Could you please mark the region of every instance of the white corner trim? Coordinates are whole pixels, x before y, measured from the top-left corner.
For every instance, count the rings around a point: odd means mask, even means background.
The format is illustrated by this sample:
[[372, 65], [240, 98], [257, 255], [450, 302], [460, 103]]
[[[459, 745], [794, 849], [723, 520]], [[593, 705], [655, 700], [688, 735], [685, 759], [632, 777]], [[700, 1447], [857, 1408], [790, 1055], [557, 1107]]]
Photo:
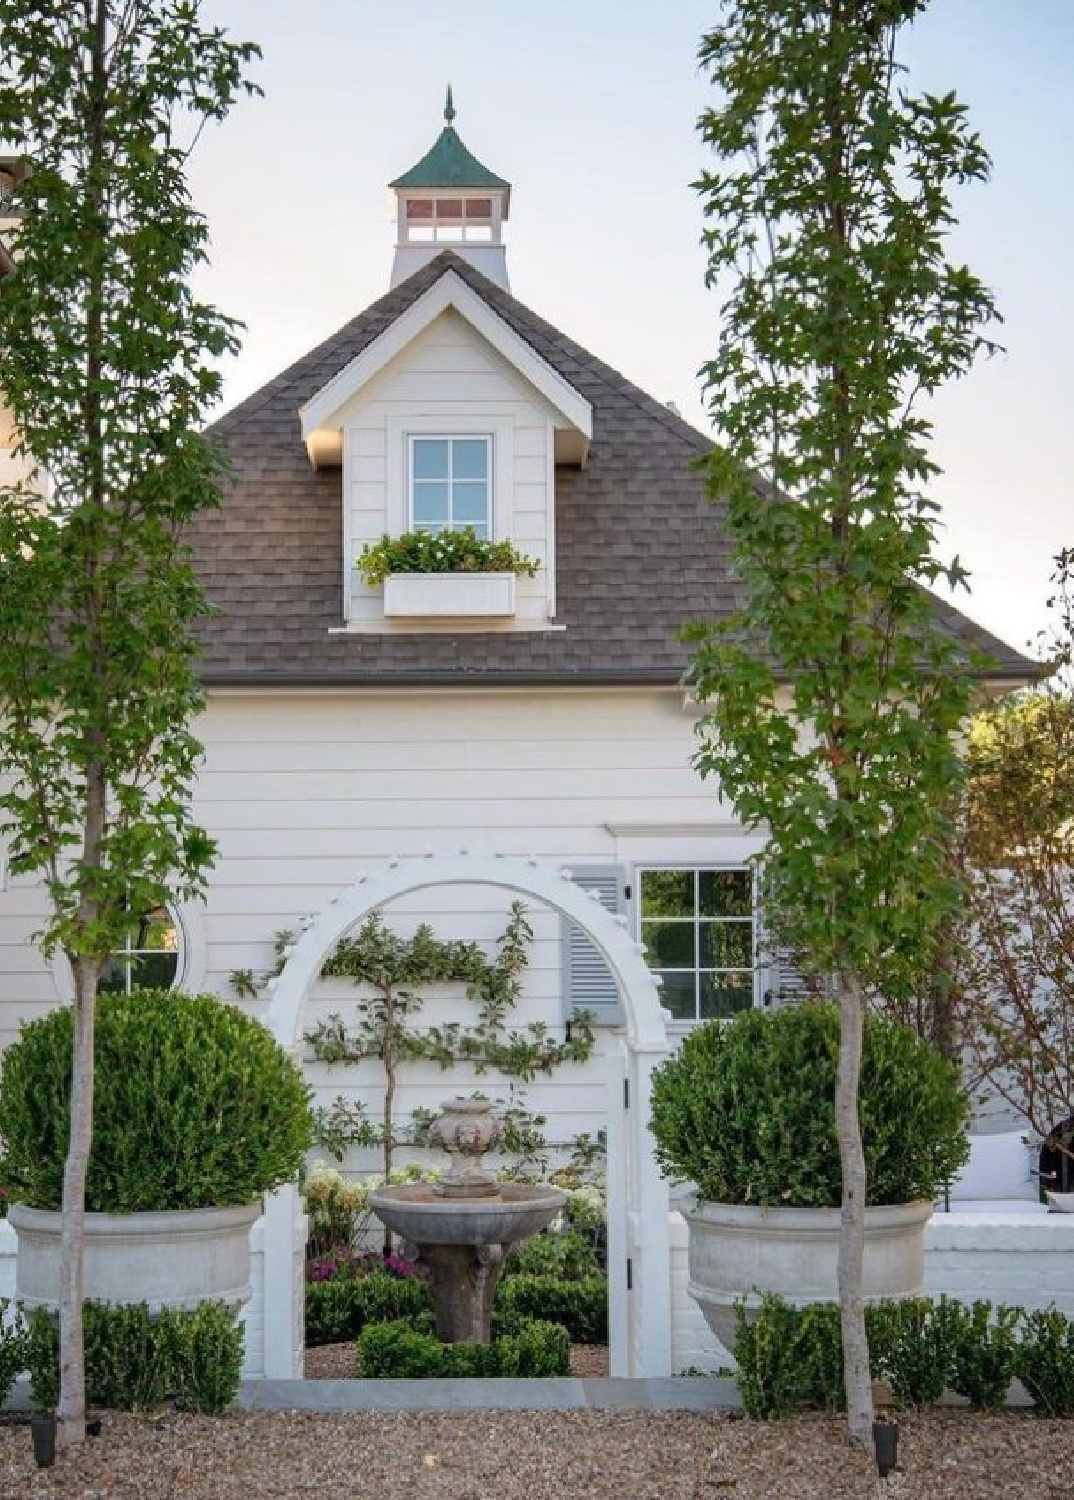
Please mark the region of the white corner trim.
[[300, 408], [302, 434], [313, 463], [317, 465], [317, 434], [331, 429], [342, 408], [397, 355], [442, 313], [451, 307], [491, 344], [550, 404], [563, 420], [562, 425], [580, 432], [587, 445], [593, 434], [593, 413], [591, 404], [499, 316], [456, 272], [449, 270], [371, 343]]

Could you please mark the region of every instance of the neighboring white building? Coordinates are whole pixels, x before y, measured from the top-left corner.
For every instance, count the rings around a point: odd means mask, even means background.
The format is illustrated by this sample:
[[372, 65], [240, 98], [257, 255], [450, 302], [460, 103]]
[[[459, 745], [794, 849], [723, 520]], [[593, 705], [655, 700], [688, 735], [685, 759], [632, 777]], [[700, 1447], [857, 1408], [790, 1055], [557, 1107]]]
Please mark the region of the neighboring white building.
[[[199, 569], [218, 614], [202, 630], [208, 709], [197, 730], [206, 748], [195, 813], [220, 844], [205, 903], [154, 912], [111, 971], [111, 983], [169, 982], [230, 997], [230, 971], [271, 965], [273, 933], [324, 911], [364, 872], [458, 852], [536, 860], [541, 871], [567, 870], [618, 914], [661, 977], [668, 1037], [701, 1020], [765, 1002], [778, 982], [758, 960], [749, 858], [761, 847], [693, 769], [695, 711], [680, 682], [689, 656], [677, 634], [683, 622], [725, 614], [735, 603], [726, 539], [696, 463], [710, 441], [511, 296], [502, 237], [511, 186], [477, 163], [455, 133], [450, 97], [444, 130], [428, 156], [394, 184], [400, 229], [390, 292], [225, 417], [214, 429], [230, 455], [235, 477], [221, 509], [200, 519], [194, 539]], [[554, 1141], [623, 1125], [609, 1118], [610, 1081], [627, 1075], [623, 1000], [603, 963], [557, 911], [530, 904], [535, 934], [519, 1025], [541, 1019], [560, 1035], [578, 1004], [597, 1013], [598, 1055], [526, 1090]], [[413, 598], [394, 601], [359, 581], [353, 565], [363, 543], [389, 533], [470, 525], [538, 560], [537, 576], [467, 595], [442, 578]], [[12, 1041], [20, 1021], [69, 998], [64, 964], [44, 965], [32, 941], [44, 911], [38, 888], [0, 878], [0, 1047]], [[492, 941], [502, 929], [509, 891], [449, 884], [401, 898], [384, 915], [405, 927], [427, 918], [441, 935]], [[431, 1064], [412, 1067], [402, 1107], [436, 1106], [448, 1092], [507, 1087], [465, 1071], [444, 1075]], [[611, 1183], [627, 1250], [643, 1238], [641, 1127], [620, 1158], [634, 1185]], [[1024, 659], [939, 601], [948, 628], [992, 653], [1000, 681], [1024, 678]], [[309, 1069], [323, 1099], [349, 1093], [380, 1109], [376, 1069], [330, 1070]], [[315, 988], [305, 1021], [348, 1005], [339, 980]], [[429, 1021], [461, 1017], [462, 997], [447, 993], [426, 1009]], [[266, 1016], [265, 1002], [237, 1001]]]

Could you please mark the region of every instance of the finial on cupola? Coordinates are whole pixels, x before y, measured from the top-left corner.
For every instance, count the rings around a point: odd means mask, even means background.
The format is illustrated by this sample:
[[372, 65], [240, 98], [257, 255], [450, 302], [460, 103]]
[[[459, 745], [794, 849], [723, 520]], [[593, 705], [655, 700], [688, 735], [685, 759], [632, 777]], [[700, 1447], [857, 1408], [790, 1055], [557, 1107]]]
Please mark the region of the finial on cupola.
[[453, 125], [456, 114], [451, 83], [447, 84], [443, 117], [445, 123], [435, 144], [414, 167], [390, 184], [396, 196], [399, 229], [391, 280], [394, 288], [448, 247], [500, 286], [509, 291], [501, 229], [509, 214], [511, 186], [480, 163], [463, 143]]

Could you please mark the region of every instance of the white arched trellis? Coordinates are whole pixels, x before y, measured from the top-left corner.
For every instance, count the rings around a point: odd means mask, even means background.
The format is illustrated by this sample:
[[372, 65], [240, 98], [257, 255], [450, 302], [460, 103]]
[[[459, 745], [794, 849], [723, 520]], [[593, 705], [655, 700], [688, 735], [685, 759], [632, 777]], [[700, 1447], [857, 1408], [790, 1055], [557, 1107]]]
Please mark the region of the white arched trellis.
[[[653, 1069], [668, 1054], [666, 1028], [656, 983], [644, 960], [642, 948], [626, 933], [624, 920], [609, 913], [595, 896], [574, 885], [568, 875], [526, 859], [465, 854], [392, 861], [384, 868], [361, 876], [305, 923], [272, 987], [266, 1024], [281, 1045], [293, 1050], [300, 1042], [307, 1004], [324, 962], [342, 936], [372, 912], [404, 896], [433, 887], [453, 885], [495, 886], [539, 901], [573, 921], [600, 952], [617, 984], [626, 1023], [622, 1047], [609, 1059], [607, 1149], [610, 1361], [612, 1375], [659, 1376], [670, 1374], [670, 1299], [667, 1189], [656, 1166], [648, 1127]], [[265, 1374], [289, 1377], [295, 1366], [297, 1340], [301, 1335], [301, 1307], [295, 1307], [293, 1226], [296, 1212], [295, 1189], [282, 1189], [265, 1206], [265, 1299]]]

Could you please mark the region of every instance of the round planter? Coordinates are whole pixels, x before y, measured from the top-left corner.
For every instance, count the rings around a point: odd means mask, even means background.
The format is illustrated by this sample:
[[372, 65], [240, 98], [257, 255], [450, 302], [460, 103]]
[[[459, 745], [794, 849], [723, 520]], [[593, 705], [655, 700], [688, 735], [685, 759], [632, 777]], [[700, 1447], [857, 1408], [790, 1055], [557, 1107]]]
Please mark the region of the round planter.
[[[262, 1209], [258, 1203], [237, 1207], [112, 1215], [88, 1212], [85, 1217], [84, 1294], [87, 1300], [130, 1305], [146, 1302], [152, 1312], [166, 1307], [191, 1309], [204, 1300], [218, 1300], [237, 1308], [251, 1297], [249, 1234]], [[7, 1215], [17, 1237], [16, 1298], [28, 1307], [58, 1308], [60, 1280], [61, 1214], [14, 1204]]]
[[[748, 1310], [759, 1305], [762, 1292], [775, 1292], [794, 1305], [838, 1301], [837, 1268], [840, 1216], [839, 1209], [763, 1208], [696, 1201], [684, 1214], [689, 1227], [689, 1294], [697, 1301], [710, 1328], [726, 1349], [733, 1348], [736, 1323], [735, 1304], [745, 1299]], [[867, 1301], [920, 1295], [924, 1289], [924, 1229], [934, 1209], [930, 1201], [866, 1209], [863, 1291]]]

